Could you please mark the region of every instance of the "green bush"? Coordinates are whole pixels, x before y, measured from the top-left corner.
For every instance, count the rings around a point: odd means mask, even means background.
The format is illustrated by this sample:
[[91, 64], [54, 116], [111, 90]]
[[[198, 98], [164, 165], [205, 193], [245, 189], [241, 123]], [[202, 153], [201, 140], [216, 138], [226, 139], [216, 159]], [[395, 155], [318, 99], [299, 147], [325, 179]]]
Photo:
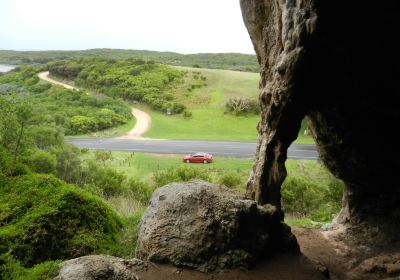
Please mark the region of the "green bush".
[[239, 186], [242, 182], [242, 177], [239, 173], [235, 172], [227, 172], [229, 173], [225, 173], [221, 176], [219, 178], [218, 182], [223, 185], [229, 188], [235, 188]]
[[211, 181], [211, 179], [204, 170], [191, 167], [185, 167], [173, 168], [157, 172], [153, 174], [153, 180], [156, 187], [160, 187], [173, 182], [177, 182], [188, 181], [192, 179], [200, 179], [208, 181]]
[[281, 189], [282, 199], [282, 206], [285, 212], [297, 216], [310, 218], [315, 221], [322, 222], [331, 221], [340, 210], [341, 206], [341, 200], [344, 186], [343, 182], [337, 179], [332, 174], [330, 176], [328, 184], [324, 184], [318, 185], [311, 183], [309, 179], [302, 177], [291, 176], [287, 177], [283, 184]]
[[84, 177], [83, 171], [81, 166], [80, 153], [79, 149], [71, 145], [64, 145], [55, 151], [56, 157], [56, 176], [61, 179], [68, 183], [72, 183], [81, 186], [84, 184], [83, 176]]
[[56, 165], [56, 159], [54, 155], [42, 150], [36, 150], [31, 153], [31, 154], [28, 159], [29, 166], [31, 167], [32, 171], [39, 173], [42, 173], [51, 174], [55, 173]]
[[172, 105], [172, 112], [176, 114], [179, 114], [183, 112], [186, 108], [186, 106], [180, 103], [174, 102]]
[[7, 254], [3, 254], [5, 255], [0, 255], [0, 279], [7, 280], [50, 280], [58, 275], [61, 261], [46, 261], [42, 263], [36, 265], [31, 268], [26, 268], [22, 266], [18, 260]]
[[86, 174], [85, 183], [89, 184], [101, 190], [104, 197], [109, 197], [118, 195], [123, 192], [123, 183], [126, 178], [124, 174], [119, 172], [114, 169], [108, 167], [102, 166], [93, 161], [88, 161], [85, 166], [85, 176]]
[[185, 119], [189, 119], [193, 117], [193, 113], [190, 111], [186, 109], [183, 111], [183, 116]]
[[30, 267], [43, 261], [72, 258], [98, 252], [103, 252], [112, 247], [117, 241], [122, 222], [118, 215], [112, 210], [100, 199], [74, 187], [66, 184], [51, 176], [30, 174], [6, 179], [0, 190], [0, 255], [8, 253], [26, 267]]
[[95, 131], [98, 129], [96, 119], [93, 117], [87, 116], [83, 116], [77, 115], [79, 116], [73, 116], [70, 121], [71, 125], [71, 133], [74, 134], [82, 134]]
[[141, 181], [133, 179], [131, 179], [126, 181], [124, 185], [125, 187], [125, 194], [130, 196], [134, 198], [135, 200], [139, 201], [144, 204], [147, 204], [154, 190], [153, 188], [152, 188], [147, 184]]
[[302, 177], [289, 176], [285, 180], [283, 184], [281, 189], [282, 199], [282, 206], [285, 212], [294, 214], [302, 216], [306, 216], [317, 210], [323, 198], [323, 194], [319, 189], [319, 187]]
[[41, 93], [46, 91], [50, 89], [51, 88], [51, 84], [47, 83], [38, 83], [28, 87], [28, 89], [30, 92], [37, 93]]
[[33, 138], [33, 141], [36, 147], [43, 150], [48, 150], [53, 147], [57, 147], [61, 146], [64, 142], [64, 136], [62, 131], [59, 127], [51, 126], [36, 126], [32, 128], [31, 127], [30, 133], [29, 131], [31, 137]]

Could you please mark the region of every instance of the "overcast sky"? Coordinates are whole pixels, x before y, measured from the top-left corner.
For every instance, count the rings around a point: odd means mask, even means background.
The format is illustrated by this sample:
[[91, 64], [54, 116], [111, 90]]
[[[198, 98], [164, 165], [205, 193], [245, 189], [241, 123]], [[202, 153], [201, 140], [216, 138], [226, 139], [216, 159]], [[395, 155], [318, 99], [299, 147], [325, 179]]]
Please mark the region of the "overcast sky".
[[67, 50], [74, 50], [94, 48], [111, 48], [140, 49], [186, 53], [213, 52], [229, 52], [254, 53], [253, 47], [243, 23], [240, 10], [239, 0], [0, 0], [0, 49], [29, 50], [48, 50], [52, 49]]

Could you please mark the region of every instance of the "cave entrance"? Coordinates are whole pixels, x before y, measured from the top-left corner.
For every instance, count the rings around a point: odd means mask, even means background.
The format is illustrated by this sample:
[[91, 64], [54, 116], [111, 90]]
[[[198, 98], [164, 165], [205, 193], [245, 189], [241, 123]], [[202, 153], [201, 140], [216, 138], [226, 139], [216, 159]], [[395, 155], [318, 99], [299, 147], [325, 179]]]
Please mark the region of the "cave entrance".
[[291, 226], [321, 227], [325, 227], [335, 219], [341, 210], [344, 185], [343, 181], [337, 178], [328, 170], [320, 159], [318, 152], [307, 118], [304, 118], [301, 123], [297, 138], [288, 149], [288, 158], [285, 162], [287, 175], [280, 188], [282, 210], [285, 214], [285, 223]]

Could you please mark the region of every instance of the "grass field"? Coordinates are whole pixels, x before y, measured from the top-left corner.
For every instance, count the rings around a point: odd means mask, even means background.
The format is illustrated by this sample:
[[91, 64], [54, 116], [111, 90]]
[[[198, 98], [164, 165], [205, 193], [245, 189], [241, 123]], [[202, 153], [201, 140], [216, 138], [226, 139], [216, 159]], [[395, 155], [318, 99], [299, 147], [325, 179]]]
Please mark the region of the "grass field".
[[[199, 174], [190, 178], [203, 178], [213, 183], [223, 184], [242, 193], [246, 192], [246, 183], [252, 169], [252, 160], [221, 157], [214, 157], [213, 164], [187, 164], [182, 161], [182, 155], [168, 155], [122, 152], [112, 152], [112, 158], [106, 161], [106, 166], [124, 174], [127, 178], [145, 182], [146, 189], [153, 191], [156, 187], [165, 185], [169, 183], [183, 181], [178, 177], [170, 176], [170, 174]], [[333, 207], [332, 203], [340, 204], [340, 197], [331, 196], [333, 187], [337, 190], [333, 193], [341, 192], [341, 184], [319, 161], [303, 160], [287, 160], [286, 165], [288, 176], [283, 186], [283, 196], [286, 202], [292, 206], [296, 205], [310, 207], [309, 202], [316, 207], [311, 214], [304, 214], [296, 211], [288, 212], [286, 219], [289, 225], [297, 226], [318, 227], [331, 218], [337, 213], [338, 209]], [[135, 195], [121, 195], [106, 199], [119, 214], [127, 217], [144, 209], [145, 204], [137, 199]], [[95, 159], [95, 151], [89, 151], [84, 155], [85, 159]], [[293, 195], [299, 198], [294, 201], [290, 200]], [[206, 173], [206, 179], [201, 175]]]
[[[255, 141], [257, 137], [256, 127], [261, 117], [255, 114], [248, 114], [244, 116], [235, 116], [231, 114], [225, 114], [225, 103], [231, 98], [242, 96], [253, 99], [257, 98], [259, 90], [258, 91], [259, 74], [255, 73], [241, 72], [223, 70], [190, 68], [178, 67], [189, 72], [189, 76], [191, 71], [199, 72], [205, 77], [207, 85], [188, 92], [187, 85], [190, 81], [186, 81], [186, 85], [176, 90], [174, 93], [178, 100], [188, 107], [193, 114], [192, 118], [186, 119], [179, 115], [169, 115], [151, 110], [148, 106], [141, 104], [135, 106], [149, 113], [152, 118], [152, 126], [146, 137], [154, 138], [175, 139], [218, 140]], [[307, 144], [314, 143], [312, 137], [303, 135], [304, 130], [306, 126], [304, 122], [296, 143], [300, 143]]]
[[[183, 163], [182, 159], [183, 155], [171, 155], [149, 154], [142, 153], [120, 152], [114, 151], [112, 154], [112, 160], [108, 161], [107, 165], [114, 168], [132, 178], [151, 182], [151, 178], [154, 172], [165, 170], [182, 166], [188, 166], [203, 170], [213, 177], [228, 172], [239, 172], [243, 177], [243, 182], [247, 179], [251, 170], [253, 161], [252, 159], [243, 159], [223, 157], [214, 157], [214, 162], [211, 164], [189, 164]], [[308, 178], [311, 181], [318, 184], [327, 184], [331, 175], [319, 161], [303, 160], [292, 160], [290, 159], [286, 161], [286, 165], [288, 176], [300, 176]], [[90, 150], [86, 157], [94, 158], [94, 152]]]

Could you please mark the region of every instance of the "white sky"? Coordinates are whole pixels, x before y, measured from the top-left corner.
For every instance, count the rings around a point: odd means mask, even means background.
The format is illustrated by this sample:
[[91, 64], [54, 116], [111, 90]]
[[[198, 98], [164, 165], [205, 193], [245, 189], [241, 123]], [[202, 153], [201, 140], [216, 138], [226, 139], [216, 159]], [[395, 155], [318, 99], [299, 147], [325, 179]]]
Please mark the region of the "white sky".
[[67, 50], [73, 50], [95, 48], [111, 48], [140, 49], [186, 53], [213, 52], [229, 52], [254, 53], [253, 47], [243, 23], [238, 0], [0, 0], [0, 49], [29, 50], [48, 50], [52, 49]]

